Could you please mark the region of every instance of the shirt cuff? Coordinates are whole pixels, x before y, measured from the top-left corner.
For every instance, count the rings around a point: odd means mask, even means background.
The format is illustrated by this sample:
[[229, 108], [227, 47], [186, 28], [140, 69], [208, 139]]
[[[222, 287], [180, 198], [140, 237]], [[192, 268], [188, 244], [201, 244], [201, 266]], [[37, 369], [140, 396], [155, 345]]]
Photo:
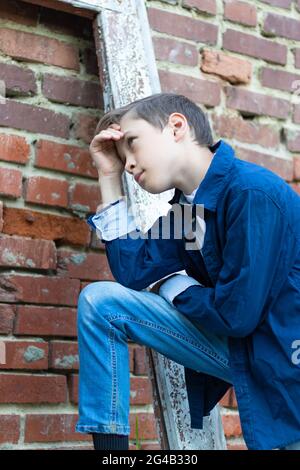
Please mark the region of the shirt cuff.
[[188, 288], [193, 285], [197, 285], [202, 286], [197, 280], [190, 276], [180, 274], [176, 274], [165, 281], [161, 286], [159, 290], [159, 295], [161, 296], [171, 304], [173, 305], [173, 299], [182, 292]]
[[98, 237], [104, 242], [123, 237], [132, 231], [138, 229], [134, 218], [128, 208], [126, 200], [124, 198], [120, 198], [95, 214], [90, 216], [86, 219], [87, 223], [96, 231]]

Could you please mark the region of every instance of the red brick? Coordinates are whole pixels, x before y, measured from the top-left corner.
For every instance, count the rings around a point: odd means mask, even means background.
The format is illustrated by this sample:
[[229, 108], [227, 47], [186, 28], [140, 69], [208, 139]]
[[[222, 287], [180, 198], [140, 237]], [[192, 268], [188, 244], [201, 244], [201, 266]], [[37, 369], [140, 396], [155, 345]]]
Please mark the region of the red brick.
[[216, 15], [217, 11], [217, 9], [216, 0], [183, 0], [182, 5], [182, 7], [189, 9], [195, 10], [196, 12], [205, 13], [209, 15]]
[[75, 118], [74, 133], [76, 139], [82, 139], [86, 144], [90, 144], [95, 134], [96, 127], [100, 119], [100, 117], [91, 116], [83, 113], [78, 113]]
[[217, 75], [233, 84], [246, 84], [250, 82], [252, 73], [252, 64], [248, 61], [234, 57], [232, 57], [219, 51], [202, 50], [202, 57], [201, 70], [206, 73], [209, 73]]
[[105, 250], [105, 243], [100, 240], [97, 235], [95, 230], [91, 230], [91, 241], [90, 246], [92, 249], [99, 250]]
[[81, 183], [77, 183], [70, 189], [69, 194], [69, 204], [72, 209], [81, 211], [86, 212], [96, 212], [97, 208], [101, 201], [101, 196], [100, 187], [98, 183], [94, 185], [87, 184]]
[[24, 443], [35, 442], [49, 442], [91, 440], [91, 436], [89, 434], [79, 433], [75, 431], [75, 426], [79, 416], [69, 413], [71, 414], [30, 414], [26, 415]]
[[[52, 306], [48, 307], [19, 305], [16, 308], [16, 318], [14, 330], [14, 335], [23, 335], [50, 336], [77, 337], [77, 308], [57, 307]], [[6, 330], [9, 330], [12, 319], [9, 323], [7, 319], [7, 326], [1, 322], [1, 304], [0, 307], [0, 325], [5, 326]], [[5, 306], [5, 310], [14, 318], [14, 311], [9, 312], [9, 306]]]
[[295, 90], [292, 85], [296, 81], [300, 82], [300, 75], [299, 75], [281, 70], [277, 70], [264, 67], [261, 70], [261, 81], [262, 85], [273, 89], [277, 89], [293, 93]]
[[149, 377], [130, 377], [130, 403], [132, 406], [137, 405], [142, 405], [153, 404], [153, 400], [151, 383]]
[[28, 69], [14, 65], [10, 64], [1, 63], [0, 74], [0, 80], [3, 80], [5, 83], [5, 88], [6, 96], [12, 95], [25, 96], [30, 96], [36, 94], [37, 88], [34, 72]]
[[239, 31], [228, 29], [223, 35], [223, 48], [231, 51], [250, 56], [260, 59], [264, 59], [268, 62], [285, 65], [287, 60], [287, 47], [270, 40], [260, 38], [250, 34], [243, 33]]
[[219, 115], [215, 114], [212, 115], [213, 127], [214, 131], [220, 136], [229, 139], [234, 139], [243, 142], [261, 145], [261, 146], [266, 148], [270, 147], [275, 148], [279, 146], [280, 142], [280, 131], [276, 130], [275, 126], [261, 124], [255, 121], [252, 121], [248, 119], [243, 119], [240, 115], [231, 116], [231, 115], [223, 113]]
[[11, 1], [7, 2], [0, 2], [0, 15], [1, 19], [5, 19], [10, 21], [29, 26], [37, 26], [38, 22], [40, 7], [36, 5], [31, 5], [23, 2], [17, 1]]
[[227, 107], [237, 109], [244, 115], [266, 115], [282, 119], [287, 119], [289, 115], [291, 105], [289, 101], [281, 98], [277, 98], [259, 93], [257, 93], [236, 87], [231, 87], [227, 86], [225, 89], [227, 97]]
[[0, 376], [0, 403], [7, 403], [11, 404], [16, 403], [31, 403], [35, 404], [42, 403], [66, 403], [67, 397], [66, 377], [62, 375], [43, 375], [2, 373]]
[[286, 9], [290, 9], [292, 1], [293, 0], [259, 0], [262, 2], [273, 6], [280, 7]]
[[233, 387], [231, 387], [222, 398], [219, 403], [220, 405], [224, 407], [237, 408], [237, 403], [235, 393]]
[[300, 131], [298, 131], [290, 129], [284, 129], [284, 133], [286, 140], [286, 144], [289, 151], [294, 152], [300, 152]]
[[41, 133], [55, 136], [63, 138], [69, 138], [70, 119], [66, 115], [47, 109], [25, 103], [14, 101], [6, 97], [5, 103], [1, 104], [0, 109], [0, 126], [10, 127], [37, 133]]
[[78, 47], [59, 40], [42, 35], [5, 28], [0, 28], [0, 50], [5, 54], [14, 58], [51, 65], [79, 71], [80, 70], [79, 61], [79, 52]]
[[68, 192], [69, 184], [66, 180], [61, 180], [39, 176], [32, 176], [27, 179], [25, 183], [24, 192], [24, 197], [25, 201], [37, 204], [59, 207], [68, 208]]
[[236, 450], [240, 451], [244, 450], [248, 450], [246, 444], [237, 444], [233, 442], [233, 443], [227, 441], [227, 450], [232, 450], [230, 451]]
[[22, 195], [22, 172], [18, 170], [10, 168], [0, 168], [0, 194], [8, 197], [17, 198]]
[[162, 91], [163, 92], [172, 92], [180, 94], [183, 94], [195, 102], [210, 106], [217, 106], [220, 102], [220, 97], [221, 89], [219, 83], [202, 79], [192, 78], [182, 74], [159, 70], [159, 75]]
[[255, 6], [248, 3], [242, 1], [230, 0], [224, 0], [224, 18], [234, 22], [249, 26], [256, 26], [257, 22], [257, 15]]
[[296, 180], [300, 180], [300, 156], [295, 156], [294, 159], [294, 177]]
[[40, 212], [21, 209], [6, 207], [4, 209], [4, 217], [3, 234], [26, 236], [33, 238], [52, 240], [62, 243], [84, 246], [88, 245], [90, 241], [90, 234], [91, 230], [85, 220], [81, 220], [74, 217], [64, 217]]
[[71, 145], [63, 144], [45, 140], [41, 140], [37, 142], [36, 153], [35, 166], [73, 174], [76, 174], [92, 178], [98, 178], [98, 173], [88, 149]]
[[20, 436], [20, 416], [16, 415], [10, 415], [0, 414], [0, 444], [8, 443], [17, 444]]
[[47, 276], [6, 275], [2, 275], [0, 279], [0, 301], [9, 302], [14, 302], [18, 301], [42, 304], [50, 304], [57, 305], [57, 304], [73, 306], [77, 305], [80, 284], [79, 280]]
[[298, 41], [300, 40], [300, 21], [280, 15], [272, 13], [268, 13], [265, 19], [263, 27], [263, 32], [268, 34], [272, 36], [277, 36], [286, 38]]
[[157, 37], [153, 37], [152, 41], [154, 46], [156, 60], [163, 61], [167, 61], [172, 63], [185, 65], [192, 66], [196, 66], [198, 62], [198, 52], [195, 46], [190, 44], [169, 38]]
[[296, 103], [294, 107], [293, 122], [295, 122], [296, 124], [300, 124], [300, 104], [296, 105]]
[[300, 68], [300, 48], [296, 49], [294, 49], [295, 62], [295, 66], [296, 68]]
[[103, 253], [95, 253], [79, 252], [63, 249], [58, 249], [58, 268], [57, 272], [60, 277], [75, 278], [85, 280], [97, 281], [104, 280], [113, 280], [113, 278], [106, 255]]
[[98, 82], [93, 82], [85, 80], [80, 80], [73, 77], [57, 76], [50, 74], [45, 74], [43, 78], [42, 93], [50, 100], [55, 102], [68, 104], [102, 109], [104, 104], [101, 89]]
[[4, 202], [0, 201], [0, 232], [2, 232], [3, 228], [3, 203]]
[[0, 266], [6, 267], [6, 266], [31, 269], [42, 269], [46, 270], [51, 269], [56, 269], [56, 248], [53, 241], [43, 240], [34, 240], [30, 238], [7, 236], [3, 234], [0, 237]]
[[82, 61], [85, 67], [86, 71], [86, 73], [97, 76], [98, 78], [99, 72], [99, 71], [95, 49], [94, 47], [92, 48], [86, 48], [82, 53]]
[[48, 343], [40, 341], [4, 341], [5, 345], [6, 357], [5, 364], [0, 364], [0, 369], [48, 369]]
[[20, 136], [9, 134], [0, 134], [0, 160], [12, 162], [16, 162], [21, 164], [25, 164], [28, 162], [30, 153], [30, 147], [25, 138]]
[[135, 346], [134, 349], [134, 366], [133, 373], [136, 375], [148, 375], [148, 364], [146, 354], [146, 350], [145, 346]]
[[237, 157], [264, 167], [267, 168], [275, 173], [285, 180], [288, 181], [292, 181], [293, 177], [293, 161], [290, 159], [281, 158], [275, 155], [267, 154], [235, 146]]
[[129, 439], [136, 439], [136, 417], [138, 421], [138, 433], [139, 439], [144, 439], [142, 440], [149, 439], [147, 440], [157, 439], [157, 434], [156, 429], [155, 418], [153, 413], [145, 413], [139, 412], [141, 413], [131, 413], [129, 417], [130, 423], [130, 434]]
[[222, 415], [222, 421], [224, 429], [224, 433], [226, 437], [238, 437], [242, 435], [242, 431], [241, 426], [240, 419], [238, 414], [232, 414], [228, 415]]
[[12, 333], [15, 315], [15, 307], [8, 304], [1, 304], [0, 307], [0, 334], [8, 334]]
[[147, 12], [150, 26], [153, 30], [163, 33], [197, 42], [205, 43], [213, 45], [217, 44], [218, 28], [216, 25], [203, 21], [178, 14], [172, 13], [158, 9], [151, 8], [147, 8]]
[[293, 190], [297, 192], [296, 193], [300, 195], [300, 183], [291, 183], [290, 185]]
[[49, 368], [56, 370], [78, 370], [79, 366], [78, 346], [77, 342], [65, 341], [50, 341], [49, 346]]

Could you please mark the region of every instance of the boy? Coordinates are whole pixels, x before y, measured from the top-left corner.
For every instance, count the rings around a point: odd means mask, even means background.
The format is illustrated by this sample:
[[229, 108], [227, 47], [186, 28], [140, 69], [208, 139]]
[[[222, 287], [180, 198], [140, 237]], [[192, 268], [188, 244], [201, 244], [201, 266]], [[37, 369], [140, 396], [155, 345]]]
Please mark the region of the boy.
[[[277, 449], [300, 448], [300, 352], [300, 198], [282, 179], [267, 169], [238, 159], [231, 146], [221, 140], [214, 144], [207, 116], [197, 105], [184, 96], [171, 93], [159, 93], [136, 101], [106, 114], [99, 122], [89, 150], [99, 173], [102, 204], [88, 221], [104, 244], [111, 270], [117, 282], [98, 282], [90, 284], [81, 291], [78, 304], [78, 336], [80, 363], [78, 432], [92, 433], [95, 449], [127, 449], [129, 432], [129, 378], [127, 338], [152, 348], [184, 366], [192, 428], [202, 428], [202, 421], [232, 384], [236, 392], [244, 439], [249, 449]], [[126, 204], [121, 177], [124, 170], [131, 174], [142, 188], [151, 193], [158, 193], [175, 188], [169, 213], [159, 219], [145, 235], [136, 227]], [[186, 216], [185, 208], [190, 208], [188, 229], [177, 228]], [[154, 292], [144, 290], [156, 281]], [[192, 234], [193, 243], [188, 242]]]

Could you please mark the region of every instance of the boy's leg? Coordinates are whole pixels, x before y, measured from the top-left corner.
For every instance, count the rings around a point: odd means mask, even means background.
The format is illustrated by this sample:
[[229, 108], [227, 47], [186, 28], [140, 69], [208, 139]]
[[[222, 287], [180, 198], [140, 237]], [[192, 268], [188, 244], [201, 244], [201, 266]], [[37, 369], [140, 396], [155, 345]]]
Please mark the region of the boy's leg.
[[228, 360], [227, 338], [207, 333], [196, 326], [176, 309], [158, 295], [147, 291], [137, 291], [125, 287], [116, 282], [101, 281], [89, 284], [80, 293], [78, 301], [78, 319], [79, 377], [79, 419], [76, 425], [76, 432], [93, 433], [130, 434], [129, 414], [130, 404], [130, 384], [128, 338], [139, 344], [150, 347], [176, 362], [192, 369], [201, 371], [221, 378], [230, 383], [231, 377]]

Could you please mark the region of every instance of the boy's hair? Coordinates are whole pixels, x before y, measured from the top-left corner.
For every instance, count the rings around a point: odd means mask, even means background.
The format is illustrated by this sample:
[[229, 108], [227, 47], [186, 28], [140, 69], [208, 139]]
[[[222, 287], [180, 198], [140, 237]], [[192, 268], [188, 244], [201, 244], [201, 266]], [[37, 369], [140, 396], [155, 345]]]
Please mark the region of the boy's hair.
[[146, 121], [156, 128], [163, 130], [167, 123], [170, 115], [175, 112], [179, 112], [185, 116], [190, 127], [193, 140], [201, 146], [209, 146], [213, 145], [213, 140], [211, 128], [207, 116], [201, 108], [185, 96], [180, 94], [170, 93], [158, 93], [137, 100], [119, 108], [111, 110], [105, 114], [99, 121], [95, 131], [95, 135], [112, 124], [115, 123], [120, 124], [121, 117], [130, 112], [131, 119], [142, 119]]

